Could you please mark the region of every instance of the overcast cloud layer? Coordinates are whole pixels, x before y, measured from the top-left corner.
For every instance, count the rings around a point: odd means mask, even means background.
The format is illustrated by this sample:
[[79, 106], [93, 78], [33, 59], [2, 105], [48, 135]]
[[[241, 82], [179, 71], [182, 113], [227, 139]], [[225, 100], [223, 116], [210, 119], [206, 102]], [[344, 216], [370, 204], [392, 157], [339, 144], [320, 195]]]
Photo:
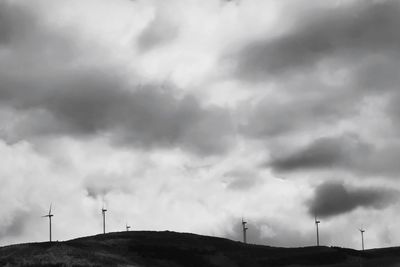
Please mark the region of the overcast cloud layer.
[[2, 156], [0, 171], [0, 201], [3, 212], [0, 221], [0, 244], [47, 240], [47, 222], [40, 217], [54, 203], [54, 235], [57, 240], [98, 233], [101, 229], [101, 208], [104, 203], [108, 208], [108, 231], [123, 230], [127, 222], [134, 229], [185, 231], [241, 239], [240, 222], [242, 215], [249, 223], [249, 242], [269, 245], [290, 246], [314, 245], [314, 214], [321, 218], [321, 244], [359, 248], [359, 227], [366, 228], [366, 247], [394, 246], [400, 243], [400, 231], [396, 228], [400, 169], [399, 108], [400, 2], [384, 0], [313, 1], [213, 0], [202, 1], [54, 0], [0, 0], [0, 152]]

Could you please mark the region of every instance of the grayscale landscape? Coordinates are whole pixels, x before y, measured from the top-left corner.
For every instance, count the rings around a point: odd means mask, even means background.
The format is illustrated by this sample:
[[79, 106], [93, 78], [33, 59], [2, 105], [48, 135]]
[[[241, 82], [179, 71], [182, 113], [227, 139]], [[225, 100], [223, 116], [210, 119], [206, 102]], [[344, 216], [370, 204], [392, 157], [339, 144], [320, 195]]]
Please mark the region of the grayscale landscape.
[[400, 0], [0, 0], [0, 266], [310, 266], [399, 266], [400, 222]]

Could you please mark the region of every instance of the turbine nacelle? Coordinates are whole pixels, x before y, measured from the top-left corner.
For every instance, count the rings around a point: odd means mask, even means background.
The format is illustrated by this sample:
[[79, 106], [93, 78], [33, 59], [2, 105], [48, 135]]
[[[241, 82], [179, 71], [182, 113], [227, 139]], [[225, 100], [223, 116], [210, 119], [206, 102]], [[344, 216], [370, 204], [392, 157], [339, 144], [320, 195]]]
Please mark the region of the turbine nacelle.
[[107, 211], [107, 209], [103, 208], [101, 210], [103, 213]]
[[247, 222], [242, 220], [243, 231], [244, 230], [248, 230], [248, 227], [246, 227]]

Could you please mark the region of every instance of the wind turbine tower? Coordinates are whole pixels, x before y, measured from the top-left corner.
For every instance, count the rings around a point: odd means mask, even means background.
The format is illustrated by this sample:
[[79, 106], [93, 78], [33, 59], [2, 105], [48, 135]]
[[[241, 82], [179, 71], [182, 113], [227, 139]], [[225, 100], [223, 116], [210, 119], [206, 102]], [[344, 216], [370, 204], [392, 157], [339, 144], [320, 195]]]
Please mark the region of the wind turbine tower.
[[52, 223], [51, 218], [55, 215], [51, 214], [52, 206], [52, 204], [51, 204], [49, 209], [49, 213], [47, 215], [41, 216], [44, 217], [48, 217], [49, 219], [49, 241], [52, 242]]
[[364, 234], [365, 230], [361, 228], [360, 230], [359, 228], [360, 234], [361, 232], [362, 245], [362, 249], [364, 252]]
[[246, 232], [248, 229], [246, 226], [247, 222], [243, 220], [243, 217], [242, 220], [242, 224], [243, 238], [243, 242], [246, 243], [247, 243], [246, 236]]
[[104, 204], [101, 210], [102, 211], [103, 223], [103, 234], [105, 234], [105, 214], [107, 210], [107, 209], [104, 208]]
[[128, 232], [131, 227], [127, 224], [126, 225], [126, 231]]
[[317, 246], [319, 246], [319, 225], [320, 221], [318, 219], [317, 221], [317, 216], [315, 216], [316, 233], [317, 235]]

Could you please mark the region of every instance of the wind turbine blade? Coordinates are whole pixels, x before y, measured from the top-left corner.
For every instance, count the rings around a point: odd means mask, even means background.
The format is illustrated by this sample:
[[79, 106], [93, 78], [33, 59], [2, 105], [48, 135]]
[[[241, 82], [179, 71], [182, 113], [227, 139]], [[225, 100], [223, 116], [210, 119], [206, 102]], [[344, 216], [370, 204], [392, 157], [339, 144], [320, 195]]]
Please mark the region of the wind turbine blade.
[[52, 203], [50, 204], [49, 213], [48, 213], [50, 216], [52, 208]]

